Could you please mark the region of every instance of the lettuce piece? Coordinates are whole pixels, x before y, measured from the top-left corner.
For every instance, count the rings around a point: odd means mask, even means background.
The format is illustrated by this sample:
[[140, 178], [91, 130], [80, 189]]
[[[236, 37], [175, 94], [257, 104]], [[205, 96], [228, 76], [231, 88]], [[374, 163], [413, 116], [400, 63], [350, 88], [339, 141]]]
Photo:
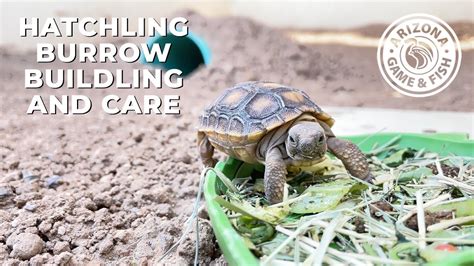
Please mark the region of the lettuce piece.
[[428, 210], [432, 212], [445, 211], [454, 211], [457, 217], [471, 216], [474, 215], [474, 199], [466, 199], [466, 200], [439, 205], [434, 207], [428, 208]]
[[292, 204], [291, 205], [291, 212], [300, 214], [317, 213], [336, 207], [344, 196], [347, 194], [354, 184], [355, 182], [349, 179], [342, 179], [324, 184], [318, 185], [314, 185], [307, 188], [301, 195], [306, 195]]

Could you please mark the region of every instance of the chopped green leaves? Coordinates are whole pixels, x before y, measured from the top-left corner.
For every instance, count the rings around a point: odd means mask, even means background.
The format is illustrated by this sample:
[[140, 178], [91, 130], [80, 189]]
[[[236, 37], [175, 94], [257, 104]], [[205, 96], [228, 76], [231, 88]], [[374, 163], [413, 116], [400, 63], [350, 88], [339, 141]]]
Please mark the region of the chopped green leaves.
[[397, 151], [393, 153], [382, 161], [388, 166], [393, 167], [395, 167], [401, 165], [406, 159], [414, 157], [416, 152], [415, 150], [409, 148], [405, 148]]
[[427, 263], [436, 263], [453, 254], [465, 257], [474, 250], [474, 228], [472, 220], [474, 213], [474, 158], [452, 156], [443, 157], [430, 151], [398, 148], [398, 137], [376, 147], [367, 154], [371, 170], [376, 179], [372, 185], [351, 178], [338, 158], [328, 157], [319, 165], [308, 167], [293, 167], [288, 185], [288, 196], [284, 202], [270, 206], [264, 196], [263, 180], [260, 175], [231, 180], [223, 175], [219, 177], [227, 187], [224, 194], [214, 199], [225, 208], [234, 227], [242, 236], [250, 249], [262, 259], [262, 263], [272, 264], [275, 260], [290, 262], [294, 261], [306, 265], [323, 262], [356, 265], [391, 265], [395, 264], [412, 265]]
[[424, 167], [419, 167], [405, 172], [401, 172], [398, 177], [398, 182], [400, 183], [404, 183], [414, 181], [418, 181], [433, 174], [432, 170], [430, 168]]
[[337, 180], [326, 184], [315, 185], [308, 187], [302, 194], [307, 196], [302, 198], [291, 205], [291, 212], [299, 214], [303, 214], [316, 213], [320, 212], [336, 207], [344, 196], [348, 193], [354, 183], [352, 180]]

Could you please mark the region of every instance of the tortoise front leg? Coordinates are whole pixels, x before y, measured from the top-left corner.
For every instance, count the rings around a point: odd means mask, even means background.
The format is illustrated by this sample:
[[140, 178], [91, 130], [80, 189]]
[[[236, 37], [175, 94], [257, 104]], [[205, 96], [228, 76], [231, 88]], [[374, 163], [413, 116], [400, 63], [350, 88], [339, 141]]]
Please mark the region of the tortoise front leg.
[[284, 186], [286, 182], [286, 176], [287, 174], [286, 165], [282, 158], [282, 155], [278, 148], [272, 148], [271, 150], [267, 151], [265, 161], [264, 186], [265, 191], [265, 195], [268, 201], [272, 204], [278, 203], [283, 200]]
[[366, 181], [370, 181], [374, 178], [370, 172], [368, 163], [365, 156], [357, 146], [353, 143], [349, 141], [330, 136], [329, 136], [327, 140], [327, 144], [329, 149], [336, 157], [340, 159], [350, 174], [356, 177]]
[[214, 167], [217, 162], [217, 160], [213, 158], [214, 150], [214, 149], [205, 133], [201, 132], [198, 132], [198, 144], [201, 160], [205, 167]]

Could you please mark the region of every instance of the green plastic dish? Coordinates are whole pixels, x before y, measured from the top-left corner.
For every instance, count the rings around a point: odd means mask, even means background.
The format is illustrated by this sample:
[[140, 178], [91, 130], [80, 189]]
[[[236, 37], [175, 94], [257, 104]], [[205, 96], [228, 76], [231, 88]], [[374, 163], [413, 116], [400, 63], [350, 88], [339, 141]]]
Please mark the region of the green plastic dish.
[[[246, 246], [243, 240], [240, 236], [234, 229], [224, 212], [221, 206], [214, 200], [216, 196], [222, 193], [223, 189], [223, 184], [219, 181], [214, 172], [209, 171], [206, 176], [206, 182], [204, 188], [204, 193], [210, 219], [215, 234], [220, 248], [227, 262], [231, 265], [258, 265], [259, 261]], [[467, 134], [458, 133], [448, 134], [417, 134], [395, 133], [380, 133], [382, 134], [370, 135], [347, 136], [343, 138], [353, 141], [364, 151], [370, 150], [374, 144], [383, 144], [397, 136], [400, 136], [398, 143], [401, 147], [410, 147], [416, 149], [424, 149], [442, 154], [443, 155], [452, 154], [464, 156], [474, 157], [474, 141], [467, 139]], [[252, 171], [256, 170], [263, 171], [262, 165], [250, 165], [232, 158], [226, 160], [217, 164], [216, 168], [222, 171], [227, 177], [231, 178], [244, 177], [249, 176]], [[454, 265], [467, 264], [474, 265], [474, 258], [471, 256], [458, 256], [454, 257], [449, 257], [449, 265]]]

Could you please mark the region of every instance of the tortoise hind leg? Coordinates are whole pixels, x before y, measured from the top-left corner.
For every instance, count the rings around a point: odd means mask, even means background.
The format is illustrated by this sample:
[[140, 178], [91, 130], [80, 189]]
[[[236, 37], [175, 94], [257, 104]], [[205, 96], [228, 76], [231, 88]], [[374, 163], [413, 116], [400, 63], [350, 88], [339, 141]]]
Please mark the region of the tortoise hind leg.
[[353, 143], [349, 141], [345, 140], [339, 139], [333, 136], [328, 136], [327, 143], [329, 150], [338, 158], [342, 161], [344, 165], [351, 175], [357, 177], [366, 181], [370, 181], [374, 178], [370, 172], [368, 163], [365, 156], [357, 146]]
[[201, 132], [198, 132], [198, 144], [201, 160], [205, 167], [214, 167], [217, 162], [217, 160], [213, 158], [214, 150], [214, 149], [205, 133]]

